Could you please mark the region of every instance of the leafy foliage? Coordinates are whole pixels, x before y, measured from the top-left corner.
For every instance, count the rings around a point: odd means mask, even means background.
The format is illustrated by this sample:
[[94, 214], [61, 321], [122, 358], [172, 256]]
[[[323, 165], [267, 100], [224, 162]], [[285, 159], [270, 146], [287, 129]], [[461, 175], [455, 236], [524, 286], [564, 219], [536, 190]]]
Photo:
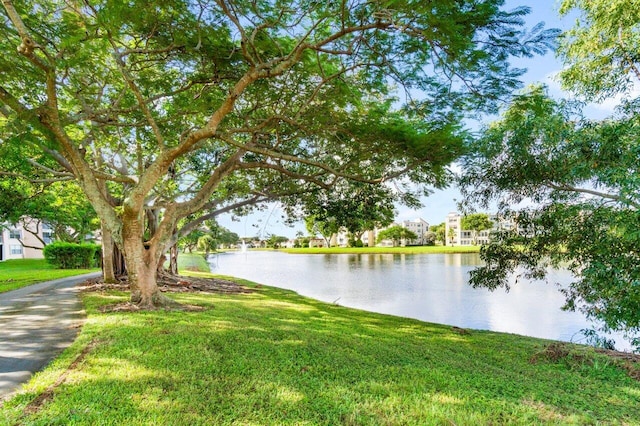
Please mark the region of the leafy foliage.
[[[562, 290], [566, 296], [566, 309], [582, 309], [589, 317], [602, 321], [604, 329], [623, 330], [635, 345], [640, 347], [640, 284], [640, 190], [639, 99], [628, 99], [620, 105], [616, 116], [597, 122], [585, 120], [576, 105], [549, 99], [543, 88], [537, 87], [517, 97], [499, 122], [486, 129], [483, 136], [472, 148], [477, 153], [467, 161], [468, 171], [462, 180], [469, 201], [487, 205], [489, 200], [498, 200], [502, 212], [516, 219], [517, 229], [501, 232], [481, 253], [488, 265], [472, 272], [472, 285], [493, 288], [501, 286], [508, 288], [507, 275], [524, 266], [524, 275], [538, 278], [545, 277], [548, 266], [567, 267], [575, 274], [575, 281]], [[561, 13], [578, 10], [580, 17], [573, 29], [563, 34], [559, 53], [568, 65], [561, 74], [563, 85], [590, 100], [602, 100], [621, 93], [628, 93], [640, 80], [637, 51], [640, 45], [637, 33], [639, 19], [637, 3], [627, 0], [602, 1], [564, 0]], [[523, 201], [539, 206], [509, 213], [509, 206]]]
[[386, 240], [392, 240], [394, 246], [398, 245], [400, 241], [405, 240], [413, 240], [418, 238], [418, 235], [408, 229], [398, 225], [395, 225], [383, 230], [379, 231], [377, 238], [377, 243]]
[[198, 238], [197, 243], [198, 250], [204, 251], [207, 255], [210, 251], [214, 251], [217, 249], [217, 245], [215, 239], [209, 234], [205, 234]]
[[[489, 200], [498, 200], [503, 214], [516, 220], [516, 228], [499, 232], [480, 252], [487, 265], [472, 272], [471, 285], [508, 288], [508, 275], [522, 267], [526, 276], [540, 278], [545, 276], [549, 266], [569, 268], [575, 275], [575, 281], [562, 290], [566, 296], [566, 309], [580, 309], [590, 317], [603, 323], [605, 329], [624, 330], [631, 339], [640, 332], [640, 312], [637, 308], [640, 295], [640, 216], [638, 212], [640, 180], [638, 120], [639, 115], [629, 108], [616, 119], [598, 123], [572, 119], [573, 106], [549, 99], [541, 88], [534, 88], [529, 92], [517, 97], [501, 121], [493, 124], [475, 144], [477, 154], [466, 161], [467, 172], [462, 180], [469, 202], [488, 205]], [[508, 206], [527, 200], [537, 206], [513, 211]]]
[[305, 213], [309, 218], [308, 222], [323, 235], [330, 235], [337, 232], [342, 228], [346, 229], [354, 243], [359, 240], [361, 236], [365, 231], [389, 225], [395, 216], [395, 207], [393, 202], [396, 198], [389, 188], [384, 186], [375, 186], [359, 183], [344, 182], [337, 186], [335, 191], [329, 193], [322, 191], [314, 191], [303, 198]]
[[81, 244], [61, 242], [55, 242], [46, 246], [43, 250], [45, 258], [49, 264], [56, 268], [65, 269], [85, 269], [97, 267], [100, 261], [100, 246], [95, 244], [89, 244], [85, 243]]
[[[487, 0], [471, 6], [463, 2], [329, 2], [290, 0], [274, 2], [227, 0], [212, 2], [168, 0], [150, 7], [147, 2], [5, 1], [0, 36], [0, 50], [11, 53], [0, 58], [0, 130], [3, 143], [27, 145], [26, 162], [33, 170], [52, 161], [51, 175], [75, 179], [124, 254], [132, 281], [154, 272], [163, 252], [203, 222], [222, 212], [248, 208], [275, 199], [295, 200], [295, 195], [324, 190], [326, 199], [344, 180], [373, 184], [411, 181], [432, 186], [446, 185], [448, 164], [460, 155], [466, 136], [461, 124], [467, 112], [494, 111], [497, 103], [517, 87], [523, 70], [510, 68], [508, 58], [547, 51], [558, 32], [537, 27], [530, 33], [521, 30], [527, 7], [503, 12], [500, 0]], [[147, 304], [158, 288], [143, 292]], [[420, 101], [412, 100], [413, 93], [420, 93]], [[153, 280], [140, 281], [153, 288]]]
[[267, 247], [272, 248], [280, 248], [281, 245], [289, 240], [289, 238], [284, 236], [280, 236], [273, 234], [275, 235], [270, 235], [266, 243], [267, 243]]
[[[60, 181], [54, 178], [49, 178], [51, 167], [57, 167], [51, 160], [38, 155], [39, 167], [34, 167], [28, 160], [34, 152], [26, 145], [17, 141], [0, 139], [0, 208], [0, 221], [13, 224], [30, 219], [48, 224], [53, 230], [56, 239], [61, 241], [81, 243], [87, 235], [99, 228], [99, 221], [94, 210], [76, 183], [68, 180]], [[0, 117], [0, 138], [2, 126]]]
[[579, 18], [573, 28], [562, 35], [559, 51], [560, 55], [568, 66], [560, 74], [564, 88], [571, 89], [591, 100], [602, 100], [615, 95], [629, 92], [640, 75], [639, 69], [640, 59], [637, 54], [640, 44], [638, 33], [638, 24], [640, 20], [640, 10], [635, 0], [563, 0], [560, 12], [565, 15], [577, 10]]
[[477, 233], [492, 228], [493, 224], [486, 213], [472, 213], [464, 216], [461, 220], [461, 225], [462, 229], [468, 230], [472, 231], [472, 244], [475, 245], [477, 244]]
[[446, 226], [445, 222], [442, 222], [441, 224], [435, 225], [430, 226], [429, 230], [435, 234], [435, 241], [439, 241], [443, 244], [446, 245]]

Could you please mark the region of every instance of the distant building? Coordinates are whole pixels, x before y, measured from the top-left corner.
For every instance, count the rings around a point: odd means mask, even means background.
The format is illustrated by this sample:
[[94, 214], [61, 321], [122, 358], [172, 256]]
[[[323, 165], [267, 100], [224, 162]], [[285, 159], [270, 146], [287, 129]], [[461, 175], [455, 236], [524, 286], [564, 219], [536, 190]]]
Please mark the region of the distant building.
[[46, 224], [36, 220], [26, 218], [15, 224], [3, 224], [0, 228], [0, 261], [10, 259], [36, 259], [43, 258], [43, 253], [42, 249], [44, 246], [43, 242], [47, 244], [53, 241], [53, 230]]
[[[377, 228], [373, 230], [369, 230], [364, 232], [361, 237], [364, 246], [372, 247], [376, 245], [385, 246], [390, 246], [394, 244], [390, 241], [383, 240], [378, 245], [377, 240], [378, 232], [393, 226], [400, 226], [416, 234], [418, 238], [414, 240], [406, 241], [402, 241], [402, 245], [424, 245], [426, 241], [425, 235], [429, 229], [429, 224], [424, 219], [418, 218], [410, 221], [395, 222], [384, 228]], [[343, 229], [338, 233], [333, 235], [331, 239], [331, 245], [336, 246], [347, 247], [349, 240], [348, 233]]]
[[412, 232], [418, 236], [418, 238], [414, 240], [405, 241], [403, 245], [424, 245], [426, 241], [425, 236], [429, 229], [429, 223], [424, 220], [420, 218], [409, 221], [402, 221], [399, 225], [408, 230]]
[[[463, 229], [461, 224], [463, 215], [453, 212], [448, 214], [445, 223], [445, 237], [447, 245], [458, 246], [467, 246], [473, 244], [473, 231]], [[476, 239], [477, 245], [489, 244], [491, 233], [500, 230], [507, 230], [512, 229], [514, 225], [514, 221], [510, 219], [501, 217], [492, 213], [489, 218], [493, 224], [492, 229], [477, 232]]]

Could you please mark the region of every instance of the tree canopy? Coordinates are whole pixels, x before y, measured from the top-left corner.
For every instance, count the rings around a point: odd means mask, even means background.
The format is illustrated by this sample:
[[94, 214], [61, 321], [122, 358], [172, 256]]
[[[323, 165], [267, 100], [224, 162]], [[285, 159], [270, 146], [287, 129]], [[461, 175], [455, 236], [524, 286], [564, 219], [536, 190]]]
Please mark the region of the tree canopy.
[[446, 224], [447, 223], [443, 222], [441, 224], [435, 225], [430, 226], [429, 230], [435, 234], [435, 239], [436, 241], [440, 241], [443, 245], [446, 245]]
[[42, 157], [55, 162], [54, 175], [76, 181], [102, 221], [103, 235], [110, 234], [125, 256], [133, 300], [146, 307], [166, 301], [158, 291], [154, 274], [166, 248], [219, 212], [319, 189], [329, 191], [345, 179], [374, 185], [404, 178], [428, 185], [443, 184], [449, 163], [460, 155], [465, 136], [460, 120], [470, 111], [494, 111], [497, 103], [517, 87], [522, 70], [510, 68], [509, 57], [542, 53], [551, 46], [556, 33], [538, 26], [528, 33], [522, 27], [527, 8], [503, 11], [500, 0], [475, 2], [368, 1], [320, 2], [313, 0], [287, 0], [278, 2], [169, 0], [153, 4], [137, 0], [126, 2], [3, 0], [3, 19], [0, 29], [0, 74], [0, 138], [3, 144], [27, 144], [32, 152], [26, 160], [34, 169]]
[[383, 230], [378, 233], [377, 240], [378, 243], [385, 240], [391, 240], [396, 247], [402, 240], [416, 240], [419, 236], [410, 230], [399, 225], [395, 225]]
[[[602, 324], [602, 329], [623, 331], [638, 347], [640, 330], [640, 184], [640, 113], [638, 99], [629, 99], [621, 104], [615, 115], [604, 120], [587, 120], [575, 102], [552, 100], [543, 87], [537, 86], [517, 96], [498, 121], [488, 126], [471, 148], [472, 155], [467, 158], [462, 182], [468, 202], [487, 206], [490, 201], [497, 200], [502, 214], [512, 218], [516, 226], [512, 229], [499, 232], [480, 253], [487, 264], [472, 273], [471, 281], [474, 286], [509, 287], [508, 275], [520, 269], [529, 277], [541, 278], [546, 276], [549, 266], [570, 268], [575, 277], [574, 282], [562, 290], [566, 297], [566, 309], [579, 309]], [[591, 1], [565, 0], [562, 7], [564, 13], [576, 7], [581, 16], [573, 29], [563, 34], [560, 53], [567, 63], [562, 75], [563, 84], [587, 99], [603, 99], [629, 90], [640, 81], [637, 52], [640, 44], [637, 34], [639, 18], [637, 5], [632, 1]]]
[[472, 244], [475, 245], [477, 244], [477, 233], [486, 230], [491, 229], [493, 225], [488, 215], [484, 213], [474, 213], [463, 216], [461, 220], [461, 229], [472, 231]]
[[387, 186], [375, 186], [358, 182], [346, 182], [336, 186], [333, 191], [313, 191], [297, 199], [297, 203], [302, 203], [302, 210], [309, 219], [308, 223], [323, 235], [336, 233], [341, 229], [345, 229], [349, 235], [351, 243], [355, 243], [365, 231], [389, 225], [393, 220], [395, 213], [394, 201], [398, 199]]

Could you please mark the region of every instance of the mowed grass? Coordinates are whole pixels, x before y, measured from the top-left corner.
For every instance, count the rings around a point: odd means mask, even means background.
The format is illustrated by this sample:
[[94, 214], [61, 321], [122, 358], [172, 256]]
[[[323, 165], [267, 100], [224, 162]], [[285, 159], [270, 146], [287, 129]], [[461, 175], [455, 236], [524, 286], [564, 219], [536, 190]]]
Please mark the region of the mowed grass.
[[75, 269], [67, 270], [54, 268], [43, 259], [15, 259], [0, 262], [0, 293], [16, 289], [36, 283], [51, 280], [98, 271], [98, 269]]
[[178, 253], [178, 269], [180, 273], [188, 271], [193, 272], [209, 272], [210, 270], [209, 264], [207, 262], [203, 253], [197, 252], [192, 253]]
[[[478, 331], [462, 332], [451, 327], [350, 309], [305, 298], [292, 292], [243, 282], [255, 292], [241, 295], [171, 294], [179, 302], [205, 308], [196, 312], [100, 312], [102, 306], [128, 300], [126, 292], [83, 293], [88, 319], [78, 339], [63, 355], [0, 408], [1, 424], [42, 425], [358, 425], [619, 424], [640, 424], [640, 385], [608, 360], [583, 347], [574, 347], [578, 357], [553, 361], [539, 356], [548, 342], [520, 336]], [[44, 403], [29, 405], [58, 381]]]
[[294, 254], [347, 254], [351, 253], [356, 254], [409, 254], [464, 253], [474, 253], [480, 251], [480, 246], [408, 246], [406, 247], [353, 247], [309, 248], [301, 248], [281, 249], [281, 251]]

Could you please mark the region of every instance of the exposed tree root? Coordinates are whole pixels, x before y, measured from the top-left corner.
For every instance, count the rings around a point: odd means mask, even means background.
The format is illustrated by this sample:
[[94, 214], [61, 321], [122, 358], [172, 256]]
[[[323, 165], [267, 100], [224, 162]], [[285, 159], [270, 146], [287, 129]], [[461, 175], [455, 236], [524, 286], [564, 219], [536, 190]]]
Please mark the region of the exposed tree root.
[[[186, 292], [200, 292], [221, 294], [234, 294], [251, 293], [251, 290], [234, 282], [215, 278], [202, 278], [163, 274], [157, 280], [158, 286], [161, 292], [175, 292], [179, 293]], [[126, 277], [122, 277], [118, 283], [106, 283], [100, 278], [88, 280], [81, 284], [83, 291], [101, 291], [112, 290], [129, 291], [130, 289]]]
[[[101, 309], [102, 312], [116, 312], [121, 311], [134, 312], [142, 310], [172, 310], [195, 311], [205, 309], [199, 306], [181, 304], [161, 293], [183, 293], [194, 292], [224, 294], [236, 294], [251, 293], [251, 290], [231, 281], [212, 278], [199, 278], [165, 274], [160, 274], [157, 279], [158, 287], [161, 292], [150, 304], [139, 303], [134, 296], [131, 301], [106, 306]], [[88, 280], [81, 284], [82, 291], [105, 291], [109, 290], [130, 291], [129, 284], [124, 276], [118, 283], [106, 283], [100, 278]]]

